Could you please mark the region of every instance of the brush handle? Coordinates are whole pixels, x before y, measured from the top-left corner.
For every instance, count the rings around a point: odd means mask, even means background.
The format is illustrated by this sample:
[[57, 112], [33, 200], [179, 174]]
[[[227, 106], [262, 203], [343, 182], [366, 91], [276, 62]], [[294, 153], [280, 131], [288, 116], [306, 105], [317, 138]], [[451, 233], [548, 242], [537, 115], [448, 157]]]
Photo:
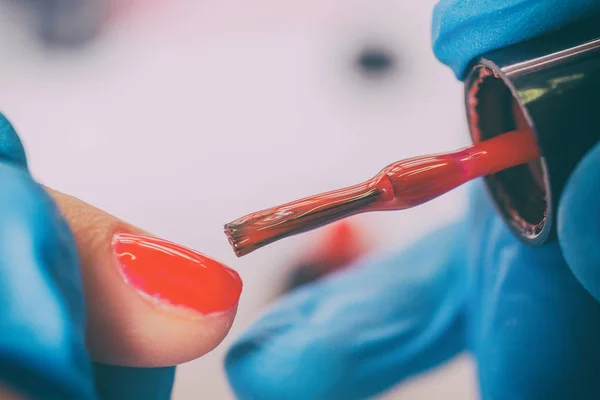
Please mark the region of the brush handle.
[[529, 130], [521, 130], [507, 133], [486, 141], [449, 153], [417, 157], [403, 160], [390, 165], [380, 172], [372, 181], [381, 191], [385, 193], [391, 182], [394, 192], [392, 197], [381, 197], [377, 203], [372, 205], [368, 211], [383, 210], [399, 210], [413, 207], [433, 199], [473, 179], [498, 172], [502, 170], [532, 161], [539, 158], [539, 154], [533, 133]]
[[306, 198], [248, 215], [225, 225], [225, 232], [236, 254], [242, 256], [270, 243], [286, 237], [309, 231], [346, 217], [364, 212], [406, 209], [426, 202], [443, 194], [472, 179], [533, 160], [539, 157], [533, 134], [529, 131], [514, 131], [481, 143], [450, 153], [417, 157], [400, 161], [388, 166], [369, 181], [349, 187]]

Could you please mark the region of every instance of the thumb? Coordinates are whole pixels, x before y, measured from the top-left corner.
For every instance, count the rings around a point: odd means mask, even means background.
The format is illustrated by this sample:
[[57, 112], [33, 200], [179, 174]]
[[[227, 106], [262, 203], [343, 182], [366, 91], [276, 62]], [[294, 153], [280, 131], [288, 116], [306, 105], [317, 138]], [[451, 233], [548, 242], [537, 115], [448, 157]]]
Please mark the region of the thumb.
[[80, 257], [88, 318], [87, 340], [91, 358], [100, 363], [127, 366], [156, 367], [176, 365], [200, 357], [214, 348], [224, 339], [233, 322], [242, 288], [241, 280], [236, 272], [200, 253], [152, 236], [80, 200], [51, 189], [47, 189], [59, 207], [73, 231]]

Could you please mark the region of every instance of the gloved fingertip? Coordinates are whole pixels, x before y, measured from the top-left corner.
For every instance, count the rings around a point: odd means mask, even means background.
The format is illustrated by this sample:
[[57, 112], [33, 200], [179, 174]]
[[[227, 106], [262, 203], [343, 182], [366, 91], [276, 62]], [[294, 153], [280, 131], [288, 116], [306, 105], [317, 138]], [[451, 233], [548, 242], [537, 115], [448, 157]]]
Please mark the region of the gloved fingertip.
[[24, 147], [13, 126], [4, 115], [0, 113], [0, 160], [5, 160], [15, 164], [15, 165], [27, 168], [27, 161]]
[[593, 296], [600, 302], [600, 208], [598, 204], [600, 198], [600, 145], [597, 145], [580, 163], [569, 179], [559, 203], [558, 220], [558, 234], [563, 254], [571, 270], [575, 276], [589, 292]]
[[294, 293], [269, 313], [267, 317], [252, 327], [231, 347], [225, 359], [225, 370], [230, 383], [238, 399], [262, 399], [266, 400], [286, 398], [290, 400], [321, 399], [327, 398], [341, 378], [345, 367], [339, 364], [341, 358], [336, 353], [334, 345], [322, 340], [325, 335], [319, 333], [318, 329], [302, 322], [305, 318], [304, 314], [315, 299], [319, 297], [315, 291], [302, 290]]
[[402, 380], [448, 360], [463, 349], [465, 327], [462, 319], [467, 279], [464, 265], [463, 228], [452, 226], [428, 236], [399, 253], [381, 255], [363, 259], [350, 269], [302, 288], [284, 297], [261, 319], [236, 341], [225, 359], [225, 368], [233, 390], [239, 399], [286, 399], [293, 400], [348, 399], [363, 399], [380, 393]]

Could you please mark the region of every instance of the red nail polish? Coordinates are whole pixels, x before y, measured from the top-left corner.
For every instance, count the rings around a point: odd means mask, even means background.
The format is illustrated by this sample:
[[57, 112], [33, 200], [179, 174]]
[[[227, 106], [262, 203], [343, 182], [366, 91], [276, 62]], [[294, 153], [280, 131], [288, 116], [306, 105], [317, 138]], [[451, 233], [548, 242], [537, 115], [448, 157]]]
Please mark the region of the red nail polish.
[[204, 314], [208, 314], [228, 311], [237, 305], [242, 289], [242, 281], [235, 271], [200, 253], [165, 240], [149, 236], [127, 233], [116, 233], [113, 238], [113, 249], [125, 280], [134, 287], [145, 294], [175, 306], [187, 307]]

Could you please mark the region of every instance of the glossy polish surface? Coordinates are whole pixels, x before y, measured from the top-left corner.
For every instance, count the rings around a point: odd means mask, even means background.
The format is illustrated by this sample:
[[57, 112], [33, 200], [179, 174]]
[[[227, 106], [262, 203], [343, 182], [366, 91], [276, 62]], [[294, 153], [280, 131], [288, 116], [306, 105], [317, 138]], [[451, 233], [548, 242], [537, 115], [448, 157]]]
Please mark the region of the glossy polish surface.
[[242, 281], [235, 271], [200, 253], [165, 240], [149, 236], [127, 233], [116, 233], [113, 239], [113, 250], [125, 281], [144, 294], [169, 305], [188, 308], [204, 314], [216, 313], [229, 311], [238, 304], [242, 289]]
[[241, 256], [282, 238], [308, 231], [355, 214], [371, 211], [400, 210], [416, 206], [441, 195], [473, 179], [490, 174], [518, 165], [527, 163], [540, 157], [534, 135], [529, 129], [506, 133], [475, 145], [449, 153], [416, 157], [404, 160], [391, 164], [370, 180], [356, 185], [306, 198], [251, 214], [225, 225], [225, 232], [236, 254]]

